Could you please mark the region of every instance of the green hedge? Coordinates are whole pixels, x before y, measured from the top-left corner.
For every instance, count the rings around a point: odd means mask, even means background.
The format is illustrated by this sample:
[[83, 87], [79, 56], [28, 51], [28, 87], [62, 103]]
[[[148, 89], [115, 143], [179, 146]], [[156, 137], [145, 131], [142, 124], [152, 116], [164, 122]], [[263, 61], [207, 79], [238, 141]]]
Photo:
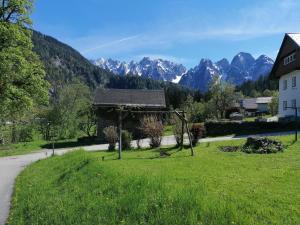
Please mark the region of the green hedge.
[[[274, 132], [291, 131], [295, 129], [295, 122], [206, 122], [205, 125], [207, 136], [221, 136], [235, 134], [235, 135], [239, 135], [256, 134], [270, 132]], [[298, 129], [300, 128], [300, 124], [298, 122]]]

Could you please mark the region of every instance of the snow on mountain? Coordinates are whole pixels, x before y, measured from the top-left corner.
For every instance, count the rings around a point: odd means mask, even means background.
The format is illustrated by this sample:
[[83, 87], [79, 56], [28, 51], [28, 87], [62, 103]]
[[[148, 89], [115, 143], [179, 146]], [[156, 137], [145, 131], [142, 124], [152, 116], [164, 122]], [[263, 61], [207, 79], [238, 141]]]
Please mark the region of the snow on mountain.
[[179, 83], [179, 84], [195, 89], [199, 90], [203, 92], [207, 91], [207, 89], [208, 85], [214, 76], [221, 76], [220, 72], [219, 67], [210, 60], [208, 59], [201, 59], [200, 63], [195, 67], [194, 68], [189, 70], [187, 73], [183, 75]]
[[274, 61], [266, 55], [262, 55], [255, 59], [250, 53], [240, 52], [232, 59], [231, 64], [227, 59], [223, 58], [215, 63], [208, 59], [202, 59], [197, 66], [187, 71], [183, 65], [160, 59], [152, 59], [148, 57], [145, 57], [138, 62], [132, 61], [130, 63], [122, 62], [117, 60], [100, 58], [99, 60], [92, 61], [95, 65], [119, 75], [126, 75], [128, 74], [141, 76], [158, 80], [169, 81], [183, 85], [191, 88], [200, 90], [203, 92], [207, 91], [210, 82], [214, 76], [218, 76], [222, 79], [237, 85], [239, 85], [248, 80], [256, 80], [261, 76], [267, 75], [271, 71]]
[[160, 59], [152, 59], [148, 57], [144, 57], [141, 61], [137, 62], [132, 61], [129, 63], [123, 62], [117, 61], [119, 60], [105, 59], [101, 58], [92, 62], [96, 65], [102, 68], [119, 75], [128, 75], [128, 74], [141, 76], [151, 78], [157, 80], [170, 81], [174, 82], [178, 82], [183, 74], [186, 73], [186, 69], [183, 65]]
[[223, 59], [215, 63], [214, 63], [209, 60], [201, 60], [198, 66], [194, 68], [189, 70], [182, 78], [179, 83], [185, 86], [197, 89], [203, 92], [207, 91], [210, 82], [213, 76], [218, 76], [222, 79], [230, 82], [236, 85], [239, 85], [248, 80], [257, 80], [260, 76], [264, 76], [268, 74], [271, 70], [274, 63], [272, 59], [264, 55], [260, 56], [256, 60], [251, 54], [242, 52], [236, 55], [230, 64], [227, 59]]

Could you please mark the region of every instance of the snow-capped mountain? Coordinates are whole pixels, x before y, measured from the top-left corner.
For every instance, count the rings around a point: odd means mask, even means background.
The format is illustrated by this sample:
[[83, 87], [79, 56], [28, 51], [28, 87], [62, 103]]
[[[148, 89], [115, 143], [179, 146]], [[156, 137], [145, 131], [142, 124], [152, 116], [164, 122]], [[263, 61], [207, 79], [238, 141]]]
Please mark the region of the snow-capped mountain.
[[203, 92], [207, 91], [210, 82], [214, 76], [218, 76], [222, 79], [230, 82], [236, 85], [239, 85], [248, 80], [257, 80], [261, 76], [267, 75], [271, 71], [274, 61], [270, 58], [264, 55], [262, 55], [256, 59], [250, 54], [241, 52], [235, 56], [230, 64], [227, 59], [223, 59], [215, 63], [213, 63], [209, 60], [202, 59], [199, 64], [199, 65], [194, 68], [189, 70], [186, 74], [183, 75], [181, 80], [180, 80], [179, 84], [189, 87], [197, 89]]
[[176, 83], [192, 88], [197, 89], [203, 92], [207, 91], [210, 82], [214, 76], [218, 76], [222, 79], [230, 82], [236, 85], [239, 85], [248, 80], [256, 80], [261, 76], [267, 75], [271, 71], [274, 61], [266, 55], [262, 55], [255, 59], [250, 53], [241, 52], [232, 58], [231, 63], [225, 58], [215, 63], [208, 59], [202, 59], [198, 65], [188, 71], [183, 65], [160, 59], [151, 59], [147, 56], [138, 62], [131, 61], [130, 63], [123, 62], [111, 59], [100, 59], [92, 61], [95, 65], [119, 75], [125, 75], [129, 74], [142, 76], [158, 80], [170, 81]]
[[195, 67], [194, 68], [189, 70], [186, 74], [183, 75], [179, 83], [180, 84], [191, 88], [196, 89], [203, 91], [206, 91], [209, 83], [214, 76], [218, 76], [221, 75], [220, 72], [220, 68], [210, 60], [208, 59], [201, 59], [200, 63]]
[[132, 61], [129, 63], [123, 62], [117, 61], [119, 60], [105, 59], [101, 58], [92, 62], [96, 65], [102, 68], [119, 75], [125, 75], [129, 74], [133, 75], [137, 75], [150, 78], [157, 80], [160, 80], [176, 82], [178, 83], [181, 77], [187, 70], [183, 65], [160, 59], [151, 59], [148, 57], [144, 57], [141, 61], [137, 62]]

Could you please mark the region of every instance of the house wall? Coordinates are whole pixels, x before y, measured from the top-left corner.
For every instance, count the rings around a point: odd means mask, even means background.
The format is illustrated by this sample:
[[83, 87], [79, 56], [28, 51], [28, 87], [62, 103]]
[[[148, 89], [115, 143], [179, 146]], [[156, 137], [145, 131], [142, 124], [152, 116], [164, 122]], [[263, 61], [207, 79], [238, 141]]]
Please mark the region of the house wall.
[[259, 103], [257, 104], [258, 108], [257, 106], [257, 111], [263, 113], [267, 113], [269, 110], [268, 104], [266, 103]]
[[[288, 107], [292, 107], [292, 100], [296, 98], [296, 106], [300, 108], [300, 70], [296, 70], [296, 71], [291, 72], [281, 77], [279, 81], [279, 117], [281, 118], [295, 115], [295, 110], [291, 109], [288, 109], [284, 110], [284, 101], [287, 101], [287, 105]], [[292, 87], [292, 78], [296, 76], [296, 87]], [[286, 79], [287, 81], [287, 88], [288, 89], [284, 90], [284, 83]]]

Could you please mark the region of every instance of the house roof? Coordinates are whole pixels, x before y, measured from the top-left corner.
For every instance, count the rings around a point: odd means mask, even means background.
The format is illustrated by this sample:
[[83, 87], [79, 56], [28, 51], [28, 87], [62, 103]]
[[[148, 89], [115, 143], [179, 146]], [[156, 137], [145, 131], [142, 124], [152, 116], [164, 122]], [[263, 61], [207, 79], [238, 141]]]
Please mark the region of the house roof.
[[93, 103], [94, 106], [106, 106], [117, 107], [121, 106], [130, 107], [153, 108], [166, 108], [165, 95], [164, 90], [156, 90], [134, 89], [108, 89], [98, 88], [96, 92]]
[[256, 98], [253, 98], [249, 99], [243, 99], [242, 102], [242, 107], [246, 109], [257, 109], [257, 107]]
[[267, 104], [271, 103], [272, 99], [272, 97], [260, 97], [256, 99], [256, 104]]
[[[270, 78], [273, 79], [279, 79], [281, 76], [293, 71], [294, 70], [299, 70], [300, 68], [300, 62], [299, 58], [300, 52], [299, 54], [300, 46], [300, 33], [286, 33], [283, 40], [278, 53], [271, 72], [270, 74]], [[288, 65], [284, 65], [284, 58], [291, 54], [296, 52], [296, 61]]]
[[272, 101], [272, 97], [257, 97], [259, 98], [255, 98], [243, 99], [242, 102], [242, 107], [246, 109], [250, 109], [249, 110], [253, 109], [253, 110], [258, 108], [258, 104], [268, 104]]
[[288, 36], [296, 43], [297, 43], [298, 46], [300, 46], [300, 33], [287, 33]]

